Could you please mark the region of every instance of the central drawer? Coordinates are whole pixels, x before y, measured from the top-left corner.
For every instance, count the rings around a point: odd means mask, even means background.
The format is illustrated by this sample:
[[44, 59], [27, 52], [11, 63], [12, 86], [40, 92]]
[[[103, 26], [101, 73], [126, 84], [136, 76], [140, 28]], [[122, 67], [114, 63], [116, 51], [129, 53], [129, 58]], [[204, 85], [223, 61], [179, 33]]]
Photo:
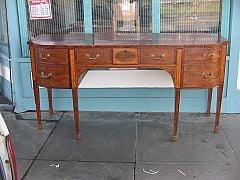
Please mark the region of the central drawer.
[[157, 48], [154, 48], [150, 49], [142, 49], [141, 52], [141, 64], [176, 64], [176, 57], [177, 51], [174, 49], [165, 49]]
[[87, 48], [77, 49], [76, 51], [77, 55], [77, 64], [80, 65], [99, 65], [110, 64], [111, 62], [111, 58], [110, 60], [111, 54], [111, 49], [109, 48], [97, 48], [93, 47], [95, 48]]
[[113, 64], [120, 65], [129, 65], [138, 64], [138, 50], [135, 48], [113, 48]]
[[70, 87], [70, 73], [69, 68], [68, 66], [60, 65], [62, 66], [54, 65], [48, 65], [42, 64], [38, 64], [36, 65], [37, 79], [38, 83], [42, 86], [49, 87], [63, 88], [67, 88]]

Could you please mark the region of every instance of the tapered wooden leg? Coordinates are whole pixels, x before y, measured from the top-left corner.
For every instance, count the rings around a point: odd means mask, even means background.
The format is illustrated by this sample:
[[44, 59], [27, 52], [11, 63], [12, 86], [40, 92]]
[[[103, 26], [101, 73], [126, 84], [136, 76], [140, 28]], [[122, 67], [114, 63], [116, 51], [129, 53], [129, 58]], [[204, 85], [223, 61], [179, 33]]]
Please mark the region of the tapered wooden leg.
[[212, 93], [213, 89], [211, 88], [209, 88], [208, 91], [208, 99], [207, 112], [207, 116], [210, 116], [211, 108], [212, 97]]
[[177, 141], [178, 125], [179, 113], [180, 97], [180, 89], [176, 88], [178, 89], [175, 89], [175, 105], [174, 116], [173, 131], [173, 142], [176, 142]]
[[39, 86], [38, 85], [34, 80], [33, 85], [34, 95], [36, 107], [36, 116], [38, 124], [38, 129], [40, 130], [44, 129], [43, 128], [41, 120], [41, 114], [40, 105], [40, 101]]
[[80, 138], [79, 122], [79, 118], [78, 103], [78, 90], [77, 88], [73, 88], [72, 91], [73, 104], [74, 116], [75, 129], [76, 133], [76, 139], [79, 140]]
[[47, 88], [48, 95], [49, 109], [49, 114], [52, 115], [53, 115], [53, 108], [52, 95], [52, 89], [51, 88]]
[[214, 132], [215, 133], [217, 133], [219, 130], [220, 119], [221, 111], [222, 98], [223, 92], [223, 85], [219, 85], [217, 89], [217, 106], [215, 119]]

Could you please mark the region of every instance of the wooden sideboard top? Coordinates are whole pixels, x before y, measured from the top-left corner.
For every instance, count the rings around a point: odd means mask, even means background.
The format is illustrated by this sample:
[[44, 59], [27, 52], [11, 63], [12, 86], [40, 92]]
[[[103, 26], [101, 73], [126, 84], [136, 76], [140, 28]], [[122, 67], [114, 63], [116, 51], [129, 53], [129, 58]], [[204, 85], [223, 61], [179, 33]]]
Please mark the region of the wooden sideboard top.
[[149, 34], [143, 33], [130, 33], [120, 34], [116, 33], [112, 34], [99, 34], [77, 33], [70, 33], [68, 34], [48, 34], [40, 35], [34, 38], [29, 41], [30, 44], [40, 45], [61, 46], [105, 46], [112, 45], [110, 46], [133, 45], [139, 46], [144, 45], [144, 46], [149, 45], [159, 45], [182, 46], [203, 45], [226, 44], [229, 42], [223, 38], [219, 34], [197, 33], [158, 33], [160, 34], [154, 33]]

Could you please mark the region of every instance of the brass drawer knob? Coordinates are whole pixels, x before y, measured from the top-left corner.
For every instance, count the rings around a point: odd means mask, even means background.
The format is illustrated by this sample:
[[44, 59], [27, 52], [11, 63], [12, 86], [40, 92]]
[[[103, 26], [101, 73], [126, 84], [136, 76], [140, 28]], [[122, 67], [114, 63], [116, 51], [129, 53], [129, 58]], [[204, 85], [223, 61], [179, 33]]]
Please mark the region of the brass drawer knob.
[[213, 77], [213, 73], [203, 73], [202, 76], [204, 79], [209, 79]]
[[204, 53], [203, 56], [205, 58], [214, 58], [218, 55], [215, 53]]
[[45, 56], [41, 53], [40, 56], [41, 59], [44, 60], [48, 60], [51, 56], [49, 53]]
[[161, 59], [165, 58], [165, 54], [161, 54], [157, 56], [156, 57], [153, 53], [151, 56], [154, 60], [163, 60]]
[[45, 72], [41, 72], [41, 77], [45, 78], [49, 78], [53, 76], [53, 73], [50, 73], [46, 74]]
[[100, 56], [100, 54], [96, 54], [96, 56], [95, 57], [91, 57], [91, 55], [87, 54], [84, 55], [90, 60], [97, 60]]

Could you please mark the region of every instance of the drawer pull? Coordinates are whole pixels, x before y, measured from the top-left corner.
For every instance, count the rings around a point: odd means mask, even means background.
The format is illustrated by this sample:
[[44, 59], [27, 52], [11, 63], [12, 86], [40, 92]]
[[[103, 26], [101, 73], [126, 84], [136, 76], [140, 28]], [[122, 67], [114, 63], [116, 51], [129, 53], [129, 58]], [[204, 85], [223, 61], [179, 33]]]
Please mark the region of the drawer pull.
[[204, 53], [203, 56], [205, 58], [213, 58], [217, 56], [217, 54], [215, 53]]
[[41, 52], [40, 57], [42, 60], [47, 60], [52, 56], [49, 54], [48, 53], [45, 57]]
[[89, 60], [97, 60], [100, 56], [100, 54], [96, 54], [96, 56], [95, 57], [91, 57], [91, 55], [87, 54], [84, 56], [88, 57]]
[[213, 77], [213, 73], [203, 73], [202, 76], [203, 78], [208, 79], [212, 78]]
[[162, 54], [158, 56], [156, 56], [153, 54], [150, 56], [155, 60], [163, 60], [161, 59], [165, 58], [165, 54]]
[[53, 73], [51, 73], [45, 74], [45, 72], [41, 72], [41, 77], [45, 78], [49, 78], [53, 76]]

